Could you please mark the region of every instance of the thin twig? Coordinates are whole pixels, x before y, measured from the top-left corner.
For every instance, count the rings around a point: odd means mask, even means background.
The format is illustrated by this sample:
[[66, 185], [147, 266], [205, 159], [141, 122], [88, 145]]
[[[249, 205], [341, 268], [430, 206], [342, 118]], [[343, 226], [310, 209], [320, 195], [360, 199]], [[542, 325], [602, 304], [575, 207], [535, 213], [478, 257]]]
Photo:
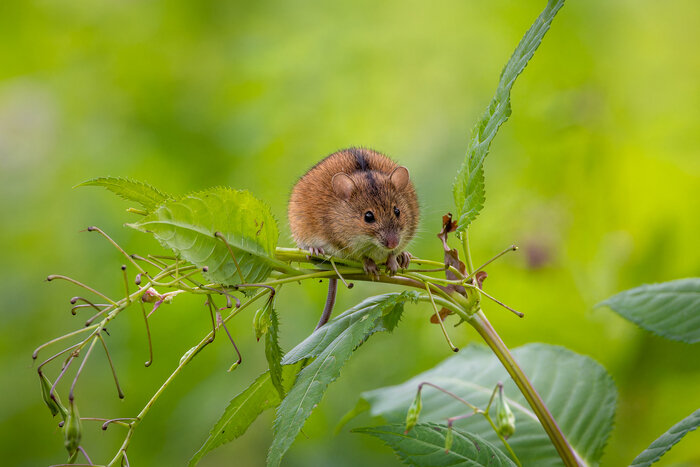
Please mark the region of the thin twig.
[[125, 420], [133, 420], [131, 421], [137, 420], [136, 418], [132, 417], [126, 417], [124, 418], [119, 418], [109, 419], [105, 420], [103, 424], [102, 425], [102, 431], [106, 431], [109, 425], [112, 424], [117, 424], [128, 427], [131, 425], [129, 424], [124, 423]]
[[70, 388], [69, 395], [69, 401], [73, 402], [74, 398], [74, 390], [78, 380], [87, 361], [96, 343], [96, 339], [94, 337], [87, 351], [84, 356], [75, 376]]
[[102, 344], [104, 349], [111, 369], [115, 383], [118, 393], [119, 398], [122, 399], [125, 397], [119, 383], [116, 371], [105, 341], [100, 332], [97, 334]]
[[459, 350], [451, 341], [449, 336], [444, 325], [442, 318], [436, 305], [434, 301], [433, 296], [430, 290], [428, 283], [425, 283], [425, 288], [429, 297], [435, 313], [445, 338], [448, 344], [451, 348], [453, 352], [458, 352]]
[[462, 398], [451, 392], [443, 388], [432, 383], [425, 381], [427, 382], [421, 382], [418, 387], [420, 392], [421, 388], [426, 385], [434, 388], [440, 391], [461, 402], [469, 407], [477, 413], [481, 410], [476, 406], [468, 402]]
[[[74, 310], [77, 308], [85, 307], [85, 306], [94, 308], [98, 311], [102, 311], [100, 307], [109, 307], [114, 305], [102, 304], [94, 304], [89, 300], [83, 297], [79, 296], [73, 296], [70, 301], [71, 305], [74, 305], [71, 309], [71, 313], [76, 316], [77, 312]], [[87, 305], [75, 305], [79, 301], [83, 301]]]
[[[77, 330], [61, 336], [51, 340], [41, 345], [35, 349], [32, 355], [32, 359], [36, 360], [40, 351], [50, 345], [65, 339], [89, 330], [89, 328], [81, 328]], [[54, 357], [66, 352], [66, 351], [71, 349], [76, 346], [72, 346], [56, 355]], [[47, 361], [38, 366], [43, 366]]]
[[142, 300], [139, 301], [141, 308], [147, 334], [148, 345], [149, 351], [149, 360], [144, 363], [145, 366], [148, 367], [152, 364], [153, 360], [153, 352], [151, 336], [149, 323], [148, 321], [148, 317], [146, 313], [145, 307]]
[[128, 282], [128, 277], [126, 271], [126, 265], [122, 265], [121, 268], [123, 275], [125, 290], [125, 294], [127, 306], [130, 304], [130, 300], [129, 295], [130, 297]]
[[217, 231], [214, 236], [222, 240], [228, 250], [230, 255], [234, 262], [241, 280], [241, 284], [246, 282], [244, 278], [240, 267], [231, 247], [225, 237], [221, 232]]
[[240, 352], [222, 318], [221, 314], [217, 310], [216, 316], [219, 326], [223, 327], [231, 342], [238, 356], [238, 360], [229, 368], [229, 372], [236, 368], [236, 367], [242, 363], [242, 356]]
[[124, 255], [137, 269], [141, 274], [147, 274], [146, 271], [139, 266], [130, 255], [125, 252], [112, 238], [99, 228], [95, 226], [89, 226], [87, 229], [88, 232], [92, 232], [94, 231], [100, 233], [104, 237]]
[[331, 256], [330, 258], [330, 262], [334, 271], [335, 271], [338, 277], [341, 281], [346, 287], [346, 288], [350, 289], [354, 287], [354, 283], [348, 283], [343, 277], [338, 270], [334, 260]]
[[62, 275], [49, 275], [46, 280], [49, 282], [53, 281], [55, 279], [60, 279], [65, 280], [81, 287], [95, 294], [100, 296], [109, 302], [113, 305], [117, 306], [117, 303], [105, 295], [98, 291], [76, 280], [66, 276]]
[[485, 296], [499, 305], [505, 308], [515, 314], [519, 317], [524, 317], [524, 313], [518, 311], [512, 308], [490, 295], [478, 287], [470, 284], [463, 284], [467, 287], [477, 290], [481, 294]]
[[502, 256], [511, 251], [517, 251], [518, 247], [516, 245], [512, 245], [507, 248], [490, 259], [477, 268], [464, 279], [469, 279], [475, 276], [479, 271], [483, 270], [486, 266], [490, 264]]

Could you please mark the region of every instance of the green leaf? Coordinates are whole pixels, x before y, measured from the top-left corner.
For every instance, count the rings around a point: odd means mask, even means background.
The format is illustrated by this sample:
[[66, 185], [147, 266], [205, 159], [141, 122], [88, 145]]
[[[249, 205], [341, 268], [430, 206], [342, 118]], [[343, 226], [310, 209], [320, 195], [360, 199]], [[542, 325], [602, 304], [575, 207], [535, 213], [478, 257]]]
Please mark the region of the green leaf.
[[409, 433], [405, 434], [403, 425], [398, 424], [376, 427], [355, 428], [352, 432], [369, 434], [380, 439], [393, 449], [402, 461], [409, 465], [419, 467], [456, 466], [516, 466], [509, 458], [489, 442], [479, 436], [453, 428], [453, 440], [449, 451], [445, 451], [445, 439], [447, 432], [447, 426], [428, 423], [419, 423]]
[[609, 298], [596, 306], [607, 306], [625, 318], [635, 323], [639, 326], [655, 334], [668, 339], [691, 343], [700, 342], [700, 278], [688, 278], [667, 282], [642, 286], [622, 292]]
[[368, 298], [352, 308], [345, 311], [314, 332], [286, 354], [283, 360], [283, 364], [291, 364], [306, 358], [318, 356], [322, 351], [330, 346], [336, 339], [359, 321], [367, 319], [367, 314], [378, 310], [383, 311], [383, 319], [372, 329], [372, 333], [380, 331], [392, 331], [398, 322], [403, 310], [403, 306], [396, 306], [408, 301], [416, 302], [419, 295], [416, 291], [405, 291], [401, 293], [393, 293], [380, 295]]
[[265, 335], [265, 354], [269, 367], [272, 383], [277, 390], [282, 400], [285, 396], [286, 390], [283, 385], [283, 369], [281, 361], [282, 359], [282, 351], [279, 345], [279, 323], [278, 316], [273, 306], [272, 301], [268, 309], [270, 325]]
[[468, 148], [466, 157], [453, 184], [453, 196], [458, 212], [457, 219], [459, 232], [463, 231], [477, 216], [483, 207], [485, 200], [485, 193], [483, 164], [491, 143], [501, 125], [507, 120], [511, 113], [510, 96], [511, 89], [516, 79], [524, 69], [534, 54], [559, 9], [563, 6], [565, 0], [549, 0], [545, 8], [521, 40], [510, 59], [502, 71], [496, 92], [488, 107], [476, 125]]
[[390, 315], [392, 324], [398, 320], [392, 315], [402, 312], [404, 302], [409, 299], [415, 299], [415, 294], [404, 292], [400, 294], [387, 294], [370, 298], [342, 314], [319, 329], [287, 354], [283, 363], [288, 363], [315, 356], [315, 360], [299, 373], [296, 382], [278, 408], [273, 430], [274, 438], [268, 454], [268, 466], [278, 466], [283, 456], [295, 439], [314, 408], [320, 401], [329, 384], [338, 378], [341, 369], [353, 352], [357, 348], [370, 336], [377, 331], [388, 330], [384, 318]]
[[145, 209], [150, 212], [163, 203], [174, 198], [170, 195], [164, 194], [154, 187], [145, 183], [126, 178], [106, 177], [92, 179], [77, 185], [74, 187], [89, 186], [102, 186], [126, 200], [137, 202]]
[[684, 437], [687, 433], [696, 429], [700, 424], [700, 408], [672, 427], [635, 458], [629, 467], [646, 467], [656, 462], [668, 451]]
[[156, 210], [138, 222], [127, 225], [144, 232], [150, 232], [166, 247], [170, 248], [183, 258], [199, 267], [208, 267], [207, 277], [214, 282], [229, 285], [241, 284], [241, 279], [237, 267], [223, 241], [213, 235], [218, 231], [222, 233], [231, 247], [246, 283], [263, 281], [277, 263], [274, 254], [279, 234], [276, 222], [268, 206], [246, 191], [233, 190], [229, 188], [218, 187], [186, 196], [180, 199], [167, 201]]
[[[189, 466], [195, 466], [208, 452], [221, 445], [231, 441], [241, 436], [263, 411], [277, 406], [281, 401], [279, 394], [272, 382], [269, 370], [260, 376], [246, 389], [232, 400], [221, 417], [211, 430], [208, 438], [199, 450], [190, 460]], [[283, 380], [287, 390], [291, 387], [296, 374], [303, 364], [300, 363], [283, 367]]]
[[[597, 465], [602, 455], [604, 446], [612, 429], [617, 395], [613, 381], [604, 368], [590, 358], [576, 354], [564, 348], [542, 344], [530, 344], [513, 350], [513, 354], [549, 409], [583, 465]], [[486, 407], [492, 391], [499, 381], [504, 382], [504, 394], [515, 417], [516, 431], [508, 441], [523, 465], [561, 466], [560, 457], [526, 401], [496, 357], [486, 348], [479, 346], [469, 346], [458, 354], [402, 384], [363, 393], [362, 397], [371, 405], [370, 413], [392, 423], [402, 423], [420, 382], [429, 381], [482, 408]], [[444, 423], [446, 419], [470, 411], [463, 404], [428, 386], [423, 386], [421, 420]], [[501, 449], [498, 439], [484, 417], [475, 416], [456, 422], [456, 426], [481, 436]]]

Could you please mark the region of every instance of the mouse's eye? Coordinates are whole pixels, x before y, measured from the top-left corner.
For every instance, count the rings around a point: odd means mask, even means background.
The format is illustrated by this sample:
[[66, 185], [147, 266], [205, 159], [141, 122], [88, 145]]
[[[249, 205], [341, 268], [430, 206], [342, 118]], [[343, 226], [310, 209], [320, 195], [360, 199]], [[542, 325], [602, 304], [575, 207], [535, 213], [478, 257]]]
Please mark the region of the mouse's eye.
[[397, 218], [400, 216], [400, 210], [396, 207], [394, 207], [394, 213]]
[[367, 211], [364, 215], [364, 219], [366, 223], [371, 223], [375, 222], [375, 217], [372, 211]]

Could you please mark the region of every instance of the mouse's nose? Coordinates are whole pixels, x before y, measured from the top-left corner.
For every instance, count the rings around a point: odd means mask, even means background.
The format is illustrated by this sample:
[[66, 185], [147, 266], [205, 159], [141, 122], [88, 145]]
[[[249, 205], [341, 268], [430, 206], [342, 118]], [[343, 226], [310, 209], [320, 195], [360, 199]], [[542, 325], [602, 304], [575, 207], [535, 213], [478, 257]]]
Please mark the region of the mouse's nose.
[[385, 236], [384, 245], [389, 249], [393, 249], [397, 247], [399, 243], [399, 238], [397, 234], [393, 233], [390, 233]]

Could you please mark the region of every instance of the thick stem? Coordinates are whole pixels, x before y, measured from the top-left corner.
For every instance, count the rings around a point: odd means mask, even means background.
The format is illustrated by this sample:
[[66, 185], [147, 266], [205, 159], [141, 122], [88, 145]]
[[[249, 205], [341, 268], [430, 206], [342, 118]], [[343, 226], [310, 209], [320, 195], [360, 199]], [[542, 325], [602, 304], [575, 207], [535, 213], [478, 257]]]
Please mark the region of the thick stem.
[[462, 244], [465, 256], [467, 272], [470, 276], [474, 271], [475, 273], [472, 261], [468, 235], [468, 230], [465, 230], [462, 234]]
[[506, 346], [480, 309], [467, 321], [473, 326], [486, 342], [499, 359], [522, 393], [537, 416], [564, 463], [568, 467], [585, 465], [574, 451], [541, 398], [519, 366]]

